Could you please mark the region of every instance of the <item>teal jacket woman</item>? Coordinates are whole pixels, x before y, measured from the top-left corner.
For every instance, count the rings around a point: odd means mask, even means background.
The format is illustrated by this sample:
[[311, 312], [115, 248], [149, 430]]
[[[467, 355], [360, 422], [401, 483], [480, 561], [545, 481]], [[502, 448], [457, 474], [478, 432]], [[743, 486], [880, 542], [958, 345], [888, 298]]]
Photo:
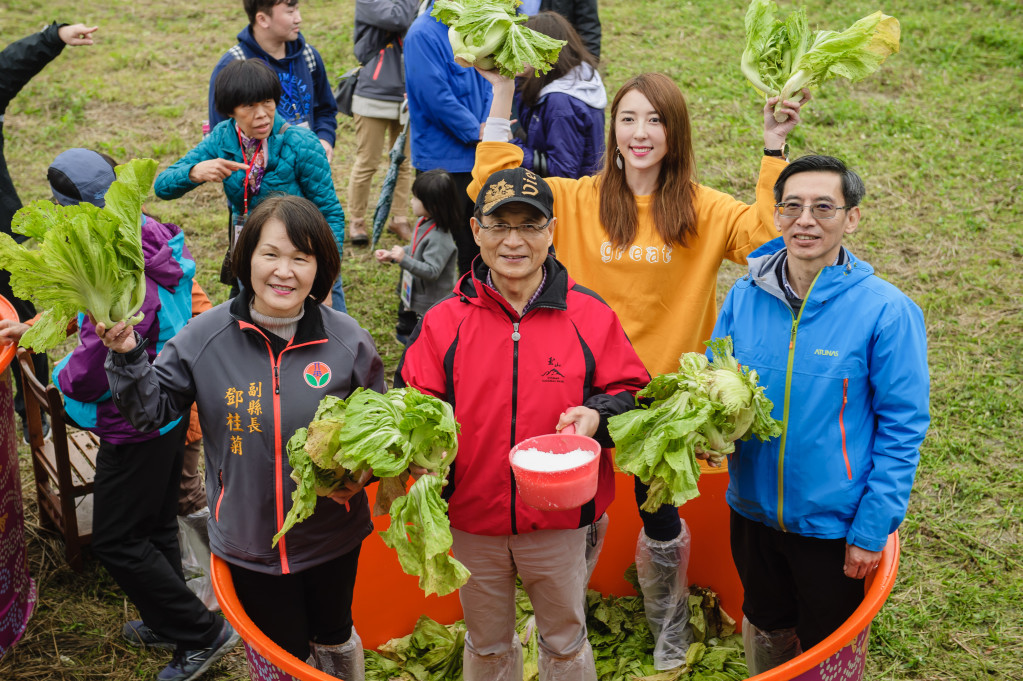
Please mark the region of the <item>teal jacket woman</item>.
[[[268, 150], [265, 173], [258, 194], [248, 197], [249, 212], [264, 199], [276, 192], [304, 197], [313, 202], [325, 217], [332, 231], [340, 253], [344, 238], [344, 214], [334, 187], [329, 163], [315, 134], [304, 128], [288, 125], [285, 129], [285, 121], [279, 114], [275, 114], [271, 133], [267, 139]], [[178, 198], [200, 185], [189, 179], [189, 173], [195, 165], [203, 161], [220, 158], [245, 164], [237, 125], [234, 119], [228, 119], [218, 124], [205, 139], [183, 157], [158, 175], [154, 189], [157, 196], [162, 199]], [[242, 215], [245, 211], [245, 191], [246, 170], [240, 168], [223, 179], [223, 187], [233, 215]]]

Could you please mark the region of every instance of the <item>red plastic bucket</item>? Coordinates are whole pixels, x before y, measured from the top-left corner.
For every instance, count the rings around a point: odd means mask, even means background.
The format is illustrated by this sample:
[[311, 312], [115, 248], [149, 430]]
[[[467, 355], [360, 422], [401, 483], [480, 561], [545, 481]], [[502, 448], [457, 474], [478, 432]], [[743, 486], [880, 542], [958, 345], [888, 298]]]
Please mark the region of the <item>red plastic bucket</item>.
[[[22, 497], [17, 446], [21, 436], [17, 426], [13, 404], [13, 384], [10, 366], [15, 360], [15, 345], [0, 346], [0, 658], [22, 637], [33, 611], [37, 596], [36, 586], [29, 573], [27, 561]], [[17, 313], [6, 298], [0, 297], [0, 318], [18, 321]]]
[[[510, 450], [509, 459], [516, 482], [516, 492], [523, 501], [533, 507], [545, 511], [567, 510], [580, 507], [595, 496], [597, 489], [600, 458], [600, 445], [594, 439], [574, 433], [574, 426], [569, 425], [561, 433], [543, 435], [523, 440]], [[550, 453], [555, 457], [580, 450], [594, 454], [590, 460], [575, 467], [558, 470], [534, 470], [523, 467], [516, 462], [516, 454], [531, 449]]]

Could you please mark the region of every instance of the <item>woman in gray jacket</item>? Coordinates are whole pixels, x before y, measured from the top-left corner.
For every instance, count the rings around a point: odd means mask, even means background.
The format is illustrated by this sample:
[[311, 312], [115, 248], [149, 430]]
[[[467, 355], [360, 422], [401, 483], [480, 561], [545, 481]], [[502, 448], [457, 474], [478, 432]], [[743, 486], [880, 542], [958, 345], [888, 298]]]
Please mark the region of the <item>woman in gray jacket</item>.
[[96, 331], [110, 351], [105, 366], [113, 400], [138, 431], [152, 430], [187, 413], [192, 401], [197, 402], [206, 456], [206, 488], [211, 514], [209, 529], [211, 551], [229, 564], [238, 598], [253, 621], [270, 639], [295, 656], [343, 679], [363, 679], [363, 648], [352, 622], [351, 606], [361, 542], [372, 530], [367, 498], [360, 482], [350, 482], [327, 498], [319, 498], [314, 515], [290, 530], [274, 548], [270, 540], [281, 528], [296, 486], [291, 477], [285, 443], [298, 428], [308, 426], [323, 395], [346, 397], [358, 387], [384, 392], [383, 365], [370, 336], [349, 316], [321, 304], [337, 277], [340, 261], [330, 228], [315, 204], [298, 196], [278, 195], [265, 199], [249, 215], [233, 253], [233, 271], [244, 287], [239, 295], [195, 318], [165, 344], [152, 365], [132, 327], [121, 322], [108, 330], [100, 323]]

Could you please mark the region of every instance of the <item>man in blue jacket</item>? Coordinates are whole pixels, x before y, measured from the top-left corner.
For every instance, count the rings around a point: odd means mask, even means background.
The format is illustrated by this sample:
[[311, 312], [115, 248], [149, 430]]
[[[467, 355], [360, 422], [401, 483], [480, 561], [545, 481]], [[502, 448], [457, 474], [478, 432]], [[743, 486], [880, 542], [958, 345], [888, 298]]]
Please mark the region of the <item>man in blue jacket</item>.
[[298, 8], [298, 0], [242, 0], [250, 24], [237, 34], [238, 43], [223, 55], [212, 72], [209, 89], [209, 121], [211, 129], [225, 118], [214, 106], [215, 81], [218, 74], [227, 64], [237, 59], [252, 58], [262, 59], [277, 73], [282, 89], [282, 97], [277, 109], [287, 123], [309, 128], [316, 134], [329, 160], [332, 160], [334, 144], [336, 140], [337, 108], [323, 61], [317, 50], [307, 43], [300, 32], [301, 18]]
[[782, 235], [748, 256], [749, 273], [734, 284], [719, 315], [713, 337], [732, 336], [737, 361], [757, 372], [774, 406], [772, 415], [783, 422], [783, 436], [763, 443], [754, 439], [739, 443], [729, 459], [730, 480], [726, 498], [731, 510], [731, 552], [745, 591], [743, 635], [751, 676], [770, 669], [821, 642], [851, 616], [864, 597], [864, 578], [876, 568], [888, 537], [904, 518], [929, 418], [929, 383], [924, 322], [920, 308], [894, 286], [874, 275], [873, 268], [842, 247], [843, 236], [857, 230], [864, 187], [861, 178], [836, 158], [806, 155], [785, 167], [775, 185], [775, 224]]
[[461, 194], [465, 196], [463, 224], [453, 234], [458, 250], [458, 268], [461, 276], [470, 270], [472, 261], [479, 251], [468, 225], [474, 205], [466, 193], [475, 161], [475, 148], [480, 139], [481, 126], [487, 119], [493, 89], [474, 68], [465, 68], [455, 63], [448, 37], [448, 27], [431, 16], [434, 2], [430, 0], [408, 30], [404, 45], [405, 78], [410, 118], [412, 164], [419, 173], [440, 167], [452, 175]]

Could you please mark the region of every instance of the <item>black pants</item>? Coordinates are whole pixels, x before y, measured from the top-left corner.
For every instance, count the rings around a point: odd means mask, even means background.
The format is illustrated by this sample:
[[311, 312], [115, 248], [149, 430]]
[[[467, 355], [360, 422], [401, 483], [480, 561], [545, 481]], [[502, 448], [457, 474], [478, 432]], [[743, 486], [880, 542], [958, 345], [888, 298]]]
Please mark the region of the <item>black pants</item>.
[[864, 597], [864, 580], [847, 578], [843, 573], [846, 545], [845, 539], [821, 539], [779, 531], [730, 510], [730, 536], [732, 555], [745, 591], [743, 611], [748, 620], [758, 628], [768, 631], [794, 627], [804, 651], [814, 646], [836, 630], [857, 609]]
[[[681, 531], [682, 527], [677, 507], [667, 504], [662, 504], [656, 512], [639, 511], [646, 535], [651, 539], [657, 541], [669, 541], [675, 539]], [[634, 477], [634, 492], [638, 508], [646, 502], [649, 487], [638, 479]]]
[[[476, 243], [470, 227], [469, 220], [473, 215], [475, 204], [475, 198], [468, 198], [467, 189], [473, 178], [471, 172], [449, 172], [454, 181], [458, 194], [464, 198], [463, 211], [463, 216], [457, 228], [452, 230], [452, 235], [457, 247], [457, 260], [459, 276], [463, 275], [471, 269], [471, 264], [480, 251], [479, 247]], [[417, 171], [417, 175], [422, 171]]]
[[222, 624], [187, 587], [182, 573], [180, 549], [177, 539], [177, 507], [188, 415], [168, 433], [144, 442], [114, 445], [102, 439], [98, 453], [94, 491], [93, 552], [136, 607], [143, 621], [160, 636], [176, 642], [183, 649], [205, 648], [216, 638]]
[[250, 618], [266, 636], [300, 660], [306, 660], [310, 652], [310, 642], [326, 645], [340, 645], [350, 639], [353, 626], [351, 610], [360, 546], [349, 553], [297, 573], [280, 575], [257, 572], [233, 564], [229, 564], [237, 597]]

